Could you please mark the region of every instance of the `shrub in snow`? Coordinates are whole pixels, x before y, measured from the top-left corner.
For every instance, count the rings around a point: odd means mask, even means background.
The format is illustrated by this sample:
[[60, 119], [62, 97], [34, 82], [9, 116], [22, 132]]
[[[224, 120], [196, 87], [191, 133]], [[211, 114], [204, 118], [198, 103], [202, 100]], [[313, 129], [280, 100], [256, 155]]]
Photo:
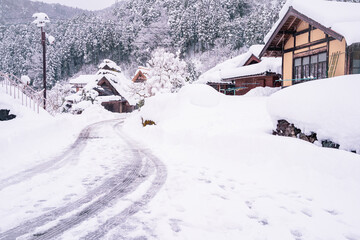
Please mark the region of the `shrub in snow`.
[[142, 124], [144, 127], [148, 125], [156, 125], [156, 123], [154, 121], [150, 120], [144, 120], [142, 117]]
[[67, 96], [71, 95], [71, 85], [62, 82], [58, 82], [52, 89], [47, 92], [47, 111], [48, 111], [53, 114], [59, 113], [64, 111], [63, 107]]

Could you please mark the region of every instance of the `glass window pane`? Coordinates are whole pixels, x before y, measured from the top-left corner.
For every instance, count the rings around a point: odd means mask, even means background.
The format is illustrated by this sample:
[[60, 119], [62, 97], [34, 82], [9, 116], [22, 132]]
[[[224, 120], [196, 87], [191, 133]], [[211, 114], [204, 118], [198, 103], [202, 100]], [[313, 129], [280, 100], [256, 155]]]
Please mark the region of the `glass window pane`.
[[[355, 68], [359, 68], [360, 66], [360, 58], [358, 59], [353, 59], [353, 67]], [[359, 55], [360, 57], [360, 54]]]
[[310, 77], [313, 78], [317, 78], [317, 70], [318, 64], [316, 63], [312, 64], [311, 63], [311, 68]]
[[300, 66], [301, 64], [301, 58], [297, 58], [296, 60], [295, 58], [295, 66]]
[[319, 55], [319, 62], [326, 62], [326, 53], [322, 53], [320, 54]]
[[315, 56], [311, 56], [311, 63], [317, 63], [318, 61], [318, 55], [313, 55]]
[[304, 57], [303, 60], [303, 65], [309, 64], [309, 57]]

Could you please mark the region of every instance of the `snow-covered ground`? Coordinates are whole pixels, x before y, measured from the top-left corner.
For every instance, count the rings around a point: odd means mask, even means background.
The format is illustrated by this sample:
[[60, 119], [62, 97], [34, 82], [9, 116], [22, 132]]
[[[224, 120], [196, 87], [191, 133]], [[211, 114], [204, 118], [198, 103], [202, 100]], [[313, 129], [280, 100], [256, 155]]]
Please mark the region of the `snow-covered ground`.
[[[191, 85], [184, 88], [177, 94], [158, 96], [147, 100], [142, 110], [128, 119], [124, 129], [135, 138], [150, 146], [168, 167], [168, 179], [163, 189], [147, 207], [143, 212], [136, 215], [137, 220], [133, 220], [133, 225], [142, 223], [144, 229], [154, 229], [153, 239], [335, 239], [360, 239], [360, 174], [360, 156], [346, 151], [322, 148], [298, 139], [272, 136], [273, 122], [267, 110], [268, 97], [241, 97], [225, 96], [204, 85]], [[154, 120], [157, 125], [141, 127], [141, 117], [145, 120]], [[356, 107], [358, 102], [346, 103]]]
[[[183, 87], [179, 93], [159, 95], [148, 99], [141, 111], [126, 115], [112, 114], [95, 107], [86, 110], [82, 116], [60, 115], [53, 118], [43, 113], [39, 115], [24, 108], [0, 91], [0, 108], [8, 106], [18, 117], [14, 120], [0, 123], [1, 174], [0, 183], [13, 176], [69, 151], [73, 155], [64, 157], [70, 159], [55, 165], [52, 169], [33, 176], [27, 181], [15, 182], [9, 187], [0, 188], [0, 240], [13, 227], [37, 217], [44, 218], [28, 223], [31, 229], [45, 238], [50, 227], [56, 233], [62, 226], [67, 232], [55, 235], [61, 239], [78, 239], [94, 232], [95, 236], [105, 234], [105, 239], [308, 239], [360, 240], [360, 155], [341, 150], [322, 148], [301, 140], [270, 135], [275, 126], [267, 108], [272, 108], [268, 101], [286, 94], [281, 90], [269, 97], [265, 96], [278, 89], [255, 89], [246, 96], [225, 96], [205, 85], [196, 84]], [[75, 158], [76, 150], [68, 148], [86, 125], [106, 119], [121, 118], [129, 116], [121, 130], [142, 144], [136, 146], [148, 146], [167, 167], [167, 179], [155, 198], [142, 198], [138, 196], [149, 196], [147, 189], [152, 185], [162, 186], [155, 181], [157, 175], [149, 175], [148, 180], [138, 183], [137, 191], [120, 189], [118, 200], [113, 192], [111, 203], [102, 203], [102, 184], [107, 183], [110, 176], [116, 176], [125, 163], [118, 161], [139, 154], [118, 135], [113, 123], [93, 125], [91, 138]], [[155, 121], [157, 125], [142, 127], [141, 119]], [[99, 211], [89, 207], [98, 201], [103, 204]], [[81, 219], [84, 214], [88, 214], [92, 217], [78, 223], [76, 216]], [[64, 209], [66, 215], [57, 218], [58, 210]], [[143, 161], [150, 152], [146, 152], [138, 161]], [[108, 228], [113, 230], [97, 233], [97, 229], [103, 230]], [[345, 102], [356, 108], [357, 102]], [[136, 176], [140, 178], [147, 174], [139, 172]], [[298, 91], [302, 91], [306, 84], [302, 84]], [[121, 173], [116, 179], [121, 182]], [[74, 209], [77, 205], [81, 206], [80, 210]], [[75, 221], [74, 226], [67, 224]], [[339, 101], [348, 99], [339, 97]], [[163, 171], [162, 178], [166, 177]]]

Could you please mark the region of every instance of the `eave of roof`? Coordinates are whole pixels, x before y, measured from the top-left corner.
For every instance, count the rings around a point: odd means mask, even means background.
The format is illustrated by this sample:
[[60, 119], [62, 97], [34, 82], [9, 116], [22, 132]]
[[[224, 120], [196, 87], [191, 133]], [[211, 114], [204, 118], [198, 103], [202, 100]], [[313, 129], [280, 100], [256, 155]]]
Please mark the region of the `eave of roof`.
[[266, 71], [267, 72], [264, 72], [256, 74], [252, 74], [244, 76], [240, 76], [228, 78], [223, 78], [222, 81], [231, 81], [241, 79], [252, 77], [257, 77], [272, 76], [281, 75], [279, 74], [274, 72], [270, 72]]
[[[274, 40], [276, 36], [280, 33], [280, 31], [287, 21], [291, 16], [295, 17], [295, 19], [293, 20], [299, 19], [303, 21], [307, 22], [311, 25], [319, 29], [336, 39], [341, 41], [343, 38], [343, 36], [329, 28], [328, 28], [316, 21], [306, 16], [295, 9], [291, 6], [290, 6], [287, 12], [282, 19], [271, 36], [270, 38], [266, 43], [259, 56], [260, 58], [263, 57]], [[286, 33], [286, 31], [282, 31], [283, 35], [279, 42], [276, 46], [282, 41], [284, 41], [285, 35], [290, 35], [290, 33]], [[276, 49], [272, 50], [276, 52]], [[292, 25], [289, 26], [292, 27]]]

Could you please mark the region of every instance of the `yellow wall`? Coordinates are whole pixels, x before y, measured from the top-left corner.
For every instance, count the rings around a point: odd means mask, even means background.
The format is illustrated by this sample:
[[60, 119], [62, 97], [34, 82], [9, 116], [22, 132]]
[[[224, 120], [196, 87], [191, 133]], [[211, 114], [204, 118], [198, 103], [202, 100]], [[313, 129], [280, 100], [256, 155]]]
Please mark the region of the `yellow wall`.
[[[288, 80], [294, 78], [292, 77], [293, 61], [293, 53], [291, 52], [284, 54], [283, 69], [283, 78], [284, 80]], [[284, 81], [283, 84], [283, 86], [288, 86], [292, 85], [292, 82], [290, 81]]]
[[319, 29], [314, 29], [316, 30], [312, 30], [310, 36], [310, 38], [311, 42], [316, 41], [322, 39], [324, 39], [326, 37], [324, 32]]
[[332, 53], [339, 51], [340, 53], [337, 65], [336, 64], [336, 68], [335, 75], [333, 76], [338, 76], [345, 75], [345, 62], [346, 42], [344, 38], [342, 41], [335, 40], [331, 41], [330, 40], [329, 49], [329, 67], [330, 69], [331, 59]]
[[296, 46], [298, 46], [308, 43], [308, 31], [307, 33], [301, 34], [297, 36], [296, 37]]
[[306, 22], [302, 21], [297, 28], [297, 32], [304, 30], [309, 28], [309, 24]]
[[294, 46], [294, 37], [291, 36], [284, 46], [284, 48], [285, 50], [291, 48], [295, 47]]

